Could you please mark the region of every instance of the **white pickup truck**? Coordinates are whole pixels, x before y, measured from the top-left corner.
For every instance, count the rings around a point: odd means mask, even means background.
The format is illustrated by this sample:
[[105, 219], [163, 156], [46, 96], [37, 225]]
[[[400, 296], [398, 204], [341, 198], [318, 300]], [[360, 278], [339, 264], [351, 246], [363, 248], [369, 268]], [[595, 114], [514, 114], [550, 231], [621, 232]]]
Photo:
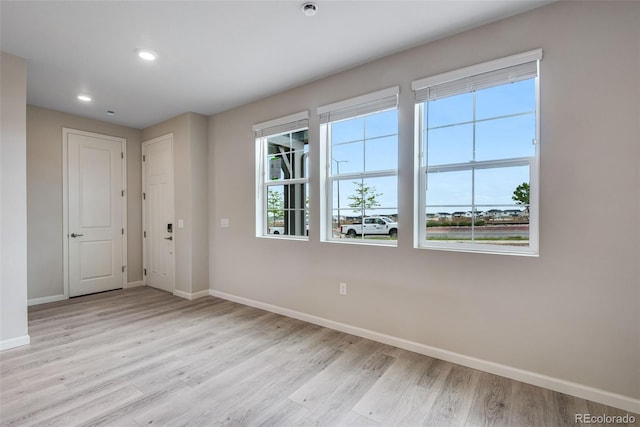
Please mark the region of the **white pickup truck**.
[[387, 235], [392, 238], [397, 238], [397, 222], [393, 222], [389, 217], [365, 217], [363, 223], [349, 224], [341, 225], [340, 230], [341, 233], [349, 237], [354, 237], [358, 235]]

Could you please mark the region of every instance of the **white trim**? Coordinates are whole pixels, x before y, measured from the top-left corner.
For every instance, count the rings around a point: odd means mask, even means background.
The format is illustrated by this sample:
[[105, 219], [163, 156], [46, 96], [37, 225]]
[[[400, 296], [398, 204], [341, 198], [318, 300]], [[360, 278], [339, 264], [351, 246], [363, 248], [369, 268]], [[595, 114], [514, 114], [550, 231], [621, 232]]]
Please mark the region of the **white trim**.
[[[141, 164], [142, 194], [146, 193], [146, 163], [145, 158], [148, 145], [162, 141], [166, 139], [170, 139], [171, 147], [171, 187], [171, 196], [173, 200], [172, 213], [172, 219], [174, 226], [174, 237], [177, 227], [175, 217], [175, 171], [174, 132], [169, 133], [146, 141], [141, 142]], [[146, 198], [143, 198], [141, 193], [142, 209], [142, 228], [140, 237], [142, 240], [143, 246], [142, 261], [143, 275], [142, 284], [146, 286], [147, 275], [144, 274], [147, 264], [147, 246], [144, 234], [146, 230], [146, 212], [147, 206]], [[173, 271], [172, 284], [172, 291], [175, 291], [176, 272], [175, 238], [174, 241]]]
[[122, 264], [124, 266], [122, 278], [122, 289], [126, 288], [128, 277], [128, 255], [127, 251], [128, 245], [128, 225], [127, 221], [128, 213], [128, 203], [127, 205], [128, 195], [127, 168], [128, 161], [127, 158], [127, 139], [123, 138], [118, 138], [121, 139], [122, 167], [122, 190], [123, 192], [121, 209], [122, 211], [122, 220], [121, 224], [124, 231], [123, 233]]
[[[328, 243], [342, 245], [354, 245], [376, 247], [390, 247], [394, 248], [397, 247], [397, 240], [379, 240], [367, 238], [363, 238], [362, 235], [358, 235], [358, 236], [354, 238], [338, 237], [333, 237], [321, 243]], [[367, 236], [381, 236], [379, 235], [371, 235], [367, 234]], [[383, 236], [389, 236], [387, 235], [380, 235]]]
[[[296, 185], [303, 185], [308, 192], [309, 180], [308, 171], [306, 171], [307, 177], [277, 179], [273, 180], [268, 180], [266, 176], [267, 165], [265, 164], [267, 156], [269, 142], [268, 137], [270, 133], [255, 138], [255, 168], [256, 200], [255, 211], [256, 237], [259, 238], [267, 237], [277, 239], [288, 239], [309, 241], [307, 234], [299, 235], [283, 234], [273, 235], [268, 233], [269, 216], [268, 201], [268, 194], [270, 187]], [[309, 130], [308, 118], [308, 111], [306, 111], [253, 126], [255, 131], [267, 129], [268, 132], [274, 129], [274, 126], [280, 126], [292, 123], [296, 123], [302, 120], [307, 120], [305, 126], [295, 129], [302, 130]], [[287, 135], [294, 132], [294, 128], [287, 130], [284, 126], [279, 129], [286, 131], [281, 135]], [[303, 164], [305, 163], [305, 156], [309, 156], [308, 152], [303, 154], [301, 159]], [[266, 127], [258, 128], [258, 127], [266, 124]], [[302, 146], [308, 145], [308, 137], [307, 143]], [[302, 117], [305, 113], [307, 117]], [[308, 211], [307, 207], [303, 210]]]
[[534, 251], [530, 246], [524, 247], [506, 245], [492, 244], [451, 242], [451, 243], [439, 241], [427, 240], [423, 244], [415, 249], [422, 250], [431, 250], [457, 252], [472, 253], [478, 253], [500, 255], [507, 255], [531, 257], [539, 257], [538, 251]]
[[176, 296], [189, 300], [194, 300], [200, 298], [205, 297], [210, 295], [210, 290], [205, 290], [193, 293], [190, 293], [178, 290], [174, 290], [172, 295]]
[[300, 184], [308, 184], [309, 179], [308, 177], [305, 177], [301, 178], [294, 178], [274, 180], [270, 181], [265, 181], [263, 185], [267, 187], [272, 186], [276, 186]]
[[[333, 204], [334, 198], [333, 194], [334, 183], [338, 183], [338, 191], [340, 183], [345, 181], [362, 180], [374, 178], [392, 178], [396, 180], [396, 192], [399, 186], [398, 169], [389, 169], [337, 174], [337, 169], [334, 175], [333, 162], [338, 160], [333, 159], [332, 130], [332, 123], [334, 119], [326, 116], [326, 120], [321, 117], [320, 132], [321, 165], [320, 170], [320, 192], [326, 196], [321, 199], [321, 242], [348, 244], [365, 244], [376, 246], [398, 247], [397, 240], [387, 241], [370, 239], [365, 242], [365, 238], [346, 241], [339, 236], [333, 237], [333, 218], [336, 208]], [[390, 107], [380, 105], [368, 109], [363, 109], [352, 116], [349, 110], [363, 104], [373, 103], [386, 98], [395, 97], [395, 105], [393, 109], [398, 111], [400, 89], [398, 85], [389, 88], [331, 104], [319, 107], [317, 111], [319, 115], [341, 111], [349, 111], [338, 120], [349, 120], [356, 117], [370, 115]], [[398, 210], [396, 193], [396, 206], [379, 206], [374, 209], [393, 209]], [[400, 128], [399, 123], [396, 132], [385, 135], [399, 137]], [[362, 138], [355, 141], [365, 141], [367, 136], [363, 134]], [[341, 216], [339, 208], [337, 216]], [[396, 143], [396, 150], [400, 147]], [[345, 212], [350, 209], [344, 208]]]
[[210, 289], [209, 294], [213, 296], [286, 316], [375, 341], [479, 370], [578, 397], [636, 413], [640, 413], [640, 400], [635, 398], [561, 379], [469, 356], [447, 350], [400, 338], [293, 310], [270, 304]]
[[309, 118], [309, 112], [310, 111], [306, 110], [301, 112], [278, 118], [255, 124], [252, 127], [252, 131], [256, 132], [260, 130], [282, 125], [295, 122], [300, 120], [304, 120]]
[[476, 75], [533, 61], [538, 61], [542, 59], [542, 49], [536, 49], [530, 51], [477, 64], [432, 76], [413, 81], [410, 86], [414, 91], [432, 86], [449, 82]]
[[142, 280], [138, 280], [140, 281], [136, 281], [127, 283], [126, 288], [132, 288], [145, 286], [145, 282]]
[[68, 266], [69, 258], [68, 237], [69, 235], [68, 227], [69, 229], [68, 202], [68, 134], [73, 130], [71, 129], [63, 128], [62, 141], [62, 169], [63, 181], [62, 185], [63, 197], [63, 234], [62, 238], [63, 268], [63, 294], [65, 298], [69, 297], [69, 270]]
[[[415, 216], [414, 248], [419, 249], [440, 250], [458, 252], [511, 255], [539, 257], [539, 197], [540, 141], [540, 60], [542, 56], [542, 48], [531, 51], [479, 64], [412, 82], [412, 89], [417, 90], [479, 74], [530, 62], [536, 61], [535, 94], [536, 99], [535, 122], [535, 156], [507, 159], [428, 166], [425, 161], [424, 124], [424, 106], [428, 101], [415, 102], [414, 110], [414, 172], [418, 175], [414, 177], [415, 189], [414, 197], [418, 202], [418, 206], [414, 211]], [[521, 166], [529, 165], [529, 181], [531, 197], [529, 208], [529, 235], [528, 246], [524, 247], [486, 243], [474, 243], [444, 242], [427, 239], [427, 229], [422, 225], [426, 219], [426, 190], [428, 186], [426, 175], [432, 170], [444, 172], [464, 170]], [[469, 123], [476, 123], [475, 119]]]
[[317, 108], [317, 114], [319, 115], [333, 111], [341, 110], [347, 108], [358, 105], [376, 101], [381, 99], [399, 94], [400, 88], [399, 86], [394, 86], [389, 88], [384, 89], [374, 92], [352, 98], [321, 106]]
[[2, 341], [0, 341], [0, 351], [2, 351], [22, 346], [30, 344], [30, 336], [28, 335], [18, 337]]
[[[541, 108], [540, 73], [540, 61], [537, 64], [537, 76], [535, 80], [536, 112], [536, 124], [535, 133], [536, 137], [535, 144], [535, 159], [530, 171], [530, 190], [529, 213], [530, 233], [529, 246], [532, 252], [539, 254], [540, 224], [539, 220], [540, 210], [540, 180], [541, 176], [540, 171], [541, 151], [541, 113], [540, 106]], [[531, 209], [532, 205], [536, 209]]]
[[263, 193], [264, 169], [263, 159], [264, 153], [263, 147], [264, 147], [262, 136], [255, 139], [255, 185], [256, 203], [254, 207], [255, 219], [255, 227], [256, 237], [266, 235], [267, 228], [266, 226], [267, 222], [263, 216], [265, 213], [265, 209], [266, 201]]
[[122, 288], [126, 287], [127, 281], [126, 267], [128, 262], [127, 249], [128, 230], [127, 223], [127, 214], [128, 210], [127, 201], [128, 196], [127, 179], [127, 140], [126, 138], [63, 127], [62, 129], [63, 183], [63, 246], [62, 250], [63, 254], [63, 290], [65, 298], [69, 298], [69, 256], [68, 245], [69, 239], [68, 184], [68, 134], [75, 134], [113, 141], [120, 143], [123, 163], [121, 174], [123, 195], [122, 199], [121, 210], [122, 220], [121, 224], [124, 231], [122, 242], [122, 265], [126, 266], [122, 276]]
[[[426, 188], [426, 173], [423, 173], [423, 153], [424, 139], [423, 135], [424, 123], [424, 111], [423, 103], [419, 103], [414, 105], [414, 151], [413, 155], [414, 165], [414, 200], [419, 203], [414, 203], [413, 220], [413, 224], [417, 223], [416, 218], [426, 218], [425, 197], [427, 195], [423, 194], [422, 189]], [[426, 227], [418, 226], [414, 226], [414, 232], [413, 236], [414, 244], [414, 248], [420, 248], [421, 242], [426, 240]]]
[[27, 305], [30, 306], [44, 304], [48, 303], [61, 301], [69, 299], [67, 298], [69, 297], [63, 294], [59, 294], [61, 295], [55, 295], [51, 296], [32, 299], [29, 299]]
[[267, 234], [263, 235], [258, 235], [255, 237], [262, 239], [284, 240], [308, 242], [309, 240], [308, 236], [289, 235], [285, 234]]
[[[331, 175], [327, 178], [332, 181], [353, 180], [386, 177], [395, 177], [399, 174], [396, 168], [391, 170], [376, 170], [368, 172], [362, 172], [346, 173], [338, 175]], [[345, 208], [345, 210], [350, 210], [352, 209]]]

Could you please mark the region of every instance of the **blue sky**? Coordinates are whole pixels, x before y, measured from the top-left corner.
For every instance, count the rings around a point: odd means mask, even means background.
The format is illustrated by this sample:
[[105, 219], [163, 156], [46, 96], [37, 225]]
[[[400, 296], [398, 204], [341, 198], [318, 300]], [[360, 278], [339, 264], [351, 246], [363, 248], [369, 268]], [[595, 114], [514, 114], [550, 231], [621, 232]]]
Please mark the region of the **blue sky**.
[[[425, 104], [423, 138], [426, 147], [426, 160], [429, 166], [467, 163], [471, 161], [485, 161], [533, 157], [535, 153], [534, 141], [536, 125], [535, 81], [533, 79], [436, 100]], [[427, 213], [471, 211], [473, 201], [477, 210], [484, 211], [492, 209], [514, 209], [513, 192], [518, 185], [529, 180], [529, 165], [479, 169], [473, 173], [469, 170], [430, 172], [427, 179]], [[398, 168], [398, 113], [396, 109], [365, 116], [331, 123], [331, 166], [334, 175], [393, 170]], [[366, 178], [364, 183], [375, 188], [380, 206], [369, 214], [389, 215], [397, 213], [397, 176]], [[357, 186], [353, 178], [334, 181], [333, 198], [334, 216], [340, 205], [340, 213], [345, 216], [358, 215], [349, 205], [349, 196], [356, 194]], [[308, 145], [303, 146], [301, 153], [308, 151]]]
[[[427, 154], [429, 166], [523, 157], [533, 157], [535, 153], [535, 83], [533, 79], [432, 101], [424, 108], [426, 128], [422, 137], [429, 143]], [[338, 122], [332, 124], [332, 169], [336, 175], [338, 160], [340, 174], [397, 169], [397, 109], [372, 115]], [[475, 189], [475, 204], [489, 205], [478, 210], [511, 208], [514, 203], [511, 198], [514, 190], [520, 183], [529, 182], [529, 166], [512, 167], [476, 170], [474, 180], [470, 171], [430, 173], [428, 179], [427, 204], [449, 206], [428, 208], [428, 212], [456, 211], [471, 210], [472, 185]], [[389, 209], [375, 213], [397, 213], [397, 177], [392, 177], [366, 179], [368, 185], [373, 185], [381, 195], [378, 199], [382, 206]], [[342, 215], [354, 214], [349, 205], [348, 196], [355, 193], [355, 184], [350, 180], [340, 180], [340, 206]], [[338, 205], [337, 192], [334, 187], [334, 210]]]
[[[333, 123], [331, 131], [332, 139], [332, 170], [335, 175], [339, 169], [340, 174], [368, 172], [386, 170], [395, 170], [398, 166], [398, 136], [398, 115], [397, 110], [391, 110], [364, 117]], [[375, 187], [377, 193], [383, 194], [377, 198], [382, 208], [370, 213], [383, 214], [397, 214], [397, 177], [379, 177], [366, 179], [364, 184]], [[340, 213], [345, 216], [356, 215], [356, 211], [349, 207], [349, 196], [355, 194], [357, 186], [352, 178], [334, 182], [333, 199], [334, 212], [337, 216], [338, 198], [337, 184], [340, 184]]]

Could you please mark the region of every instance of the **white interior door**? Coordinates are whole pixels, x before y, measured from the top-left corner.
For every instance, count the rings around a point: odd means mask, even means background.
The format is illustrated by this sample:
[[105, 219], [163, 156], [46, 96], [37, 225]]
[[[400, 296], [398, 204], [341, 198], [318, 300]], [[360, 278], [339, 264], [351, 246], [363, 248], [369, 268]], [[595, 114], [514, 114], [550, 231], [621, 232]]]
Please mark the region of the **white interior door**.
[[173, 172], [173, 135], [167, 135], [143, 143], [142, 151], [143, 155], [143, 210], [144, 222], [143, 226], [144, 234], [144, 265], [145, 283], [150, 286], [170, 292], [174, 291], [174, 248], [175, 240]]
[[125, 273], [124, 225], [126, 213], [124, 198], [124, 163], [125, 139], [65, 129], [67, 153], [67, 171], [68, 225], [67, 229], [69, 297], [116, 289], [123, 288]]

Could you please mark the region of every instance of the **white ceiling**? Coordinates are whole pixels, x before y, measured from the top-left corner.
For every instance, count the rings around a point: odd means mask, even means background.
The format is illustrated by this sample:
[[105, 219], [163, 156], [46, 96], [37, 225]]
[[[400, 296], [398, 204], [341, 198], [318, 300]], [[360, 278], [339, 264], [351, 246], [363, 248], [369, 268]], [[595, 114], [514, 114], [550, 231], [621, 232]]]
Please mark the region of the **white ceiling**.
[[[143, 128], [187, 111], [211, 115], [395, 52], [547, 4], [549, 0], [469, 1], [442, 0], [404, 1], [341, 1], [317, 0], [318, 12], [314, 17], [305, 17], [301, 11], [302, 1], [0, 1], [1, 50], [27, 59], [27, 97], [30, 104], [137, 128]], [[134, 53], [134, 49], [144, 47], [156, 51], [160, 58], [154, 63], [143, 63]], [[93, 103], [85, 104], [75, 99], [78, 93], [86, 93], [94, 97]], [[107, 110], [116, 111], [115, 116], [106, 115]]]

